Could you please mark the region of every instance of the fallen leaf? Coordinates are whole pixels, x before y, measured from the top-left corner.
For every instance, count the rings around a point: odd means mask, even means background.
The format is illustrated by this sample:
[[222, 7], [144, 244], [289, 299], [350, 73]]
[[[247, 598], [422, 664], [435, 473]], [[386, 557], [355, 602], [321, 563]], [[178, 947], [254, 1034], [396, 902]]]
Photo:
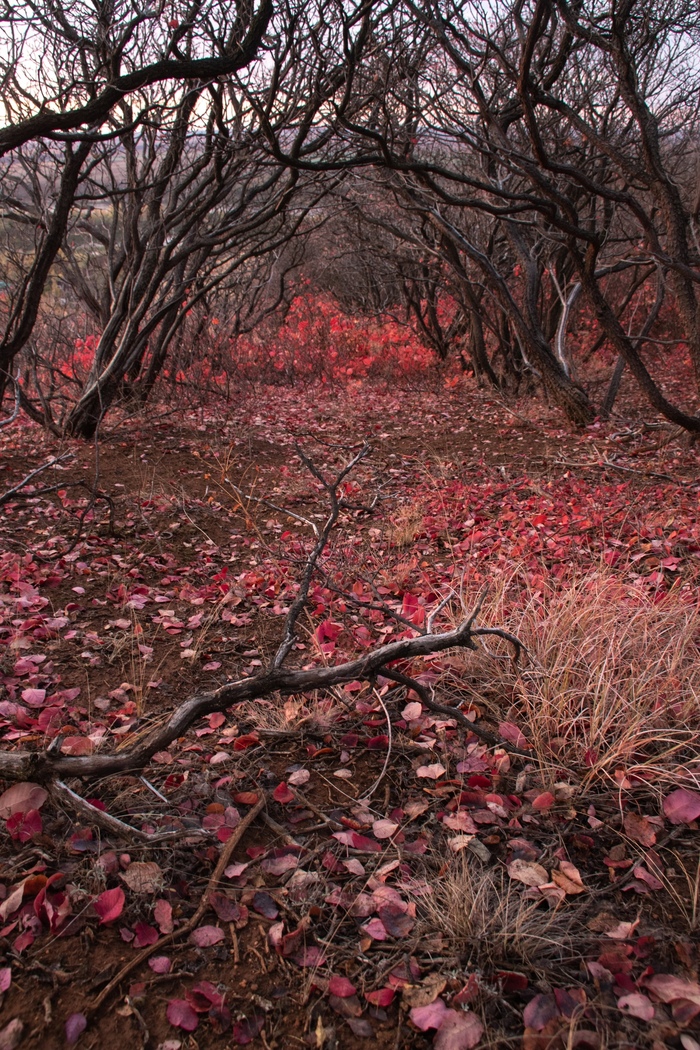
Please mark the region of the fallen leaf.
[[73, 1013], [66, 1019], [65, 1026], [66, 1042], [70, 1045], [76, 1044], [80, 1036], [85, 1030], [87, 1026], [87, 1020], [84, 1014], [80, 1013]]
[[654, 1018], [655, 1008], [647, 996], [641, 993], [634, 992], [617, 999], [617, 1005], [622, 1011], [642, 1020], [646, 1021], [650, 1021]]
[[29, 782], [24, 782], [13, 785], [0, 795], [0, 818], [7, 819], [17, 813], [26, 813], [33, 810], [39, 810], [48, 797], [48, 792], [40, 785]]
[[126, 870], [120, 877], [134, 893], [145, 895], [155, 894], [162, 889], [164, 880], [162, 870], [156, 862], [149, 861], [139, 862], [131, 862]]
[[421, 1031], [426, 1031], [432, 1028], [439, 1029], [446, 1016], [451, 1012], [441, 998], [437, 998], [436, 1000], [424, 1006], [415, 1007], [410, 1010], [409, 1016], [412, 1023]]
[[148, 959], [148, 964], [152, 971], [158, 974], [168, 974], [172, 968], [172, 962], [170, 958], [166, 956], [153, 956]]
[[540, 865], [534, 862], [529, 862], [522, 859], [516, 859], [507, 865], [507, 870], [511, 879], [521, 882], [528, 886], [535, 888], [545, 885], [550, 881], [547, 871]]
[[199, 1021], [196, 1013], [187, 1001], [182, 999], [173, 999], [169, 1001], [166, 1012], [167, 1019], [172, 1025], [180, 1028], [191, 1033], [197, 1029]]
[[627, 835], [631, 840], [647, 847], [654, 845], [656, 841], [656, 829], [645, 816], [637, 814], [633, 812], [629, 812], [625, 814], [624, 823], [624, 829]]
[[573, 895], [585, 892], [585, 888], [578, 870], [572, 863], [562, 860], [558, 869], [552, 871], [552, 881], [563, 890], [568, 895]]
[[157, 900], [154, 909], [154, 919], [161, 933], [165, 935], [171, 933], [173, 929], [172, 905], [166, 900], [161, 898]]
[[447, 979], [439, 974], [430, 974], [418, 985], [409, 986], [403, 989], [402, 996], [403, 1003], [409, 1007], [421, 1007], [431, 1004], [443, 991], [447, 983]]
[[287, 783], [293, 786], [301, 786], [305, 784], [309, 781], [311, 774], [308, 769], [299, 769], [289, 775]]
[[201, 948], [214, 945], [224, 940], [224, 932], [221, 928], [210, 925], [206, 925], [200, 927], [192, 932], [189, 937], [190, 942]]
[[365, 993], [364, 998], [373, 1005], [384, 1008], [391, 1004], [396, 994], [395, 989], [387, 987], [383, 987], [374, 991]]
[[332, 975], [329, 981], [328, 988], [329, 993], [339, 998], [347, 998], [356, 994], [356, 988], [348, 978], [338, 975]]
[[159, 936], [158, 930], [154, 927], [147, 923], [141, 921], [135, 924], [134, 929], [135, 937], [134, 942], [134, 947], [142, 948], [157, 943]]
[[104, 891], [98, 897], [93, 903], [93, 907], [100, 919], [100, 924], [105, 924], [113, 921], [120, 916], [123, 910], [125, 902], [125, 896], [124, 891], [119, 887]]
[[398, 824], [388, 819], [380, 819], [373, 822], [372, 829], [374, 835], [376, 839], [381, 840], [390, 838], [399, 828]]
[[235, 1045], [247, 1045], [257, 1037], [264, 1027], [264, 1017], [260, 1015], [254, 1015], [250, 1018], [244, 1019], [235, 1023], [232, 1032], [232, 1038]]
[[446, 773], [446, 768], [439, 763], [433, 763], [433, 764], [421, 766], [416, 769], [416, 776], [418, 777], [436, 780]]
[[643, 979], [644, 987], [653, 992], [662, 1002], [667, 1003], [683, 999], [700, 1006], [700, 984], [695, 981], [691, 981], [668, 974], [656, 974]]
[[531, 749], [533, 746], [524, 735], [516, 724], [509, 722], [501, 722], [499, 725], [499, 734], [501, 738], [509, 742], [515, 746], [522, 749]]
[[700, 793], [683, 788], [679, 788], [664, 798], [663, 805], [664, 813], [672, 824], [688, 823], [700, 817]]
[[528, 1003], [523, 1012], [523, 1019], [525, 1026], [536, 1031], [542, 1031], [549, 1022], [559, 1017], [559, 1009], [553, 994], [538, 994]]
[[441, 1023], [433, 1043], [434, 1050], [472, 1050], [480, 1041], [484, 1031], [484, 1026], [478, 1017], [471, 1011], [466, 1012], [450, 1010]]

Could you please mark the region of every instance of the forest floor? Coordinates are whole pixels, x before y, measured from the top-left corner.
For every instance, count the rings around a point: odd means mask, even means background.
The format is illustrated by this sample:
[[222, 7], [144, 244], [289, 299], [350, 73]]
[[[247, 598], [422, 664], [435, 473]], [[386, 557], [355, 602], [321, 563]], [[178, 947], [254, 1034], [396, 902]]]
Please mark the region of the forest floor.
[[[275, 696], [202, 719], [141, 772], [53, 785], [0, 783], [0, 1048], [212, 1049], [222, 1047], [417, 1048], [523, 1047], [527, 1050], [618, 1047], [700, 1049], [700, 871], [697, 822], [700, 817], [700, 462], [686, 438], [623, 402], [623, 415], [573, 434], [553, 412], [471, 391], [318, 392], [280, 389], [260, 390], [232, 405], [178, 410], [156, 405], [140, 416], [110, 418], [96, 446], [53, 439], [27, 422], [1, 431], [0, 496], [52, 457], [65, 456], [0, 506], [0, 736], [3, 751], [44, 749], [75, 757], [129, 747], [190, 696], [259, 672], [273, 656], [311, 544], [310, 522], [326, 519], [325, 493], [294, 451], [297, 444], [329, 477], [368, 440], [373, 449], [344, 484], [345, 508], [312, 587], [291, 665], [322, 667], [415, 631], [446, 596], [435, 630], [455, 627], [489, 586], [477, 622], [513, 632], [528, 650], [516, 666], [504, 642], [441, 654], [403, 667], [443, 704], [461, 707], [480, 735], [426, 707], [417, 694], [385, 678], [303, 695]], [[209, 886], [211, 906], [194, 929], [186, 926]], [[131, 960], [133, 970], [94, 1008], [112, 977]], [[236, 845], [216, 885], [212, 873], [225, 844]], [[95, 820], [71, 804], [68, 788], [93, 804]]]

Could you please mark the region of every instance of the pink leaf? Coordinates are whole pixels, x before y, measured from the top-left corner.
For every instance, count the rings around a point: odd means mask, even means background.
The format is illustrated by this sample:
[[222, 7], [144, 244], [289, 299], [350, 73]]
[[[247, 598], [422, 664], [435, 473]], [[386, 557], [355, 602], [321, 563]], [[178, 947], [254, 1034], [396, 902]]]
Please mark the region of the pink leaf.
[[0, 994], [1, 994], [8, 990], [11, 984], [11, 973], [12, 975], [11, 967], [0, 968]]
[[434, 1050], [472, 1050], [479, 1042], [484, 1031], [484, 1026], [477, 1016], [471, 1011], [465, 1012], [451, 1010], [445, 1015], [433, 1044]]
[[382, 922], [379, 918], [374, 918], [360, 928], [374, 940], [379, 941], [383, 941], [387, 939], [387, 932]]
[[446, 773], [445, 767], [438, 763], [433, 763], [433, 764], [421, 766], [416, 769], [416, 776], [420, 778], [424, 778], [436, 780]]
[[0, 1050], [15, 1050], [19, 1045], [22, 1040], [24, 1028], [24, 1023], [18, 1018], [14, 1018], [0, 1030]]
[[642, 1020], [651, 1021], [654, 1016], [655, 1010], [653, 1005], [647, 996], [641, 993], [631, 993], [618, 999], [617, 1004], [622, 1011]]
[[125, 895], [123, 890], [119, 887], [104, 891], [93, 903], [93, 908], [100, 918], [100, 923], [105, 924], [113, 921], [120, 916], [123, 910], [125, 902]]
[[528, 1003], [523, 1012], [523, 1020], [526, 1027], [539, 1031], [543, 1030], [549, 1022], [559, 1016], [559, 1009], [552, 994], [538, 994]]
[[187, 1001], [180, 999], [173, 999], [168, 1004], [166, 1013], [168, 1021], [174, 1026], [181, 1028], [185, 1031], [192, 1032], [196, 1030], [198, 1026], [198, 1019], [197, 1015]]
[[700, 817], [700, 793], [680, 788], [667, 795], [663, 802], [664, 813], [672, 824], [688, 823]]
[[65, 1026], [66, 1042], [70, 1045], [76, 1044], [80, 1036], [85, 1030], [87, 1026], [87, 1018], [81, 1013], [73, 1013], [66, 1019]]
[[211, 946], [221, 942], [225, 936], [223, 930], [217, 927], [209, 925], [205, 925], [193, 931], [190, 935], [189, 940], [198, 947], [202, 948]]
[[690, 981], [668, 974], [656, 974], [643, 980], [644, 986], [663, 1002], [668, 1003], [678, 1000], [687, 1000], [700, 1006], [700, 984], [695, 981]]
[[28, 707], [35, 708], [43, 707], [46, 696], [46, 689], [27, 688], [22, 691], [22, 700]]
[[524, 749], [528, 749], [532, 748], [532, 744], [527, 739], [516, 724], [509, 722], [501, 722], [499, 725], [499, 734], [501, 738], [511, 743], [515, 746]]
[[376, 839], [381, 840], [390, 838], [398, 829], [399, 825], [396, 823], [388, 819], [380, 819], [373, 822], [372, 829], [374, 835]]
[[409, 1016], [411, 1021], [421, 1032], [433, 1028], [438, 1030], [448, 1014], [451, 1012], [440, 997], [435, 1000], [435, 1001], [427, 1005], [411, 1009]]
[[29, 782], [24, 782], [13, 785], [0, 795], [0, 818], [7, 819], [17, 813], [26, 813], [33, 810], [39, 810], [48, 797], [48, 792], [40, 785]]
[[157, 974], [165, 974], [169, 973], [172, 967], [172, 960], [166, 956], [152, 956], [148, 961], [149, 967]]
[[156, 903], [154, 909], [154, 918], [161, 933], [165, 935], [171, 933], [173, 929], [172, 907], [168, 901], [164, 899], [159, 899]]

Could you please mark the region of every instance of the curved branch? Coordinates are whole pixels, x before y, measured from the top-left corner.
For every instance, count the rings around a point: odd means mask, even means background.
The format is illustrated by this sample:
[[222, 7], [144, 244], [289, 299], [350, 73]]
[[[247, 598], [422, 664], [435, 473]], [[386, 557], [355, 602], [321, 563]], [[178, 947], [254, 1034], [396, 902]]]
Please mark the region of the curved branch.
[[[494, 633], [495, 629], [475, 628], [473, 614], [454, 630], [439, 634], [432, 634], [388, 643], [360, 657], [335, 666], [301, 670], [273, 667], [251, 678], [231, 681], [212, 692], [191, 697], [179, 706], [162, 725], [158, 727], [141, 743], [120, 753], [80, 757], [50, 754], [46, 752], [14, 753], [0, 752], [0, 775], [9, 779], [43, 781], [58, 777], [104, 776], [143, 768], [155, 754], [183, 735], [197, 719], [247, 701], [253, 701], [277, 692], [291, 694], [323, 689], [356, 680], [371, 681], [394, 661], [426, 656], [453, 648], [477, 649], [473, 638], [480, 633]], [[511, 642], [517, 655], [521, 646], [516, 638], [504, 632], [498, 634]]]

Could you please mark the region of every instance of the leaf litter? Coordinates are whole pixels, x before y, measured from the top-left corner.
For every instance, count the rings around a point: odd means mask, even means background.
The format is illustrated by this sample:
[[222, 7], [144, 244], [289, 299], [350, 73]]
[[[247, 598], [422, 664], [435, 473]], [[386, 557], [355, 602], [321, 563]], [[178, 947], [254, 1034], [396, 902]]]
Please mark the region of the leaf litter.
[[[650, 709], [659, 729], [630, 750], [617, 723], [586, 724], [602, 711], [558, 711], [536, 662], [518, 674], [478, 653], [472, 664], [460, 657], [431, 657], [400, 670], [459, 706], [474, 726], [489, 725], [500, 746], [489, 745], [447, 715], [433, 713], [412, 690], [380, 679], [374, 691], [352, 682], [333, 696], [301, 696], [212, 716], [153, 760], [148, 784], [130, 775], [92, 786], [90, 804], [150, 837], [130, 841], [53, 808], [44, 786], [29, 782], [5, 786], [0, 805], [12, 858], [3, 877], [1, 994], [10, 1020], [0, 1035], [8, 1045], [25, 1036], [24, 1002], [40, 1002], [42, 953], [53, 937], [52, 965], [64, 974], [51, 1001], [68, 1043], [80, 1043], [85, 1026], [133, 1025], [139, 1015], [162, 1047], [195, 1030], [199, 1046], [284, 1041], [293, 1033], [308, 1046], [364, 1044], [394, 1045], [399, 1023], [413, 1045], [458, 1050], [499, 1034], [530, 1047], [565, 1046], [575, 1017], [583, 1045], [600, 1045], [611, 1006], [637, 1046], [652, 1046], [658, 1032], [687, 1044], [700, 1016], [692, 851], [700, 809], [700, 773], [688, 758], [696, 730], [682, 673], [671, 664]], [[254, 673], [292, 596], [306, 536], [288, 521], [244, 520], [224, 481], [214, 497], [203, 495], [202, 475], [235, 444], [240, 420], [222, 425], [223, 443], [204, 449], [193, 422], [168, 456], [184, 470], [147, 495], [130, 480], [121, 501], [123, 536], [108, 537], [96, 518], [74, 552], [60, 556], [80, 501], [45, 498], [25, 555], [2, 555], [2, 733], [6, 749], [55, 742], [62, 755], [125, 746], [163, 709], [204, 682]], [[476, 455], [456, 404], [425, 396], [419, 414], [424, 431], [451, 430], [440, 461], [428, 462], [419, 437], [392, 456], [387, 404], [352, 423], [377, 434], [388, 502], [376, 515], [353, 511], [310, 598], [315, 627], [299, 644], [299, 659], [314, 666], [410, 631], [459, 579], [475, 589], [496, 572], [507, 582], [486, 615], [520, 632], [528, 614], [559, 601], [573, 631], [576, 619], [560, 603], [572, 574], [587, 575], [594, 601], [626, 602], [651, 625], [674, 601], [691, 614], [698, 553], [697, 508], [688, 491], [581, 471], [577, 476], [532, 469], [533, 449], [483, 405]], [[264, 494], [314, 502], [302, 470], [293, 470], [286, 450], [307, 425], [330, 442], [340, 436], [338, 416], [279, 394], [266, 396], [247, 426], [267, 435]], [[255, 823], [211, 894], [209, 915], [183, 943], [158, 949], [192, 914], [223, 845], [263, 793], [271, 823]], [[101, 1018], [88, 1018], [91, 998], [112, 976], [113, 963], [145, 949], [155, 951]], [[503, 430], [513, 442], [505, 482], [488, 443], [502, 444]], [[9, 507], [4, 529], [25, 528], [32, 501]], [[398, 530], [407, 498], [420, 509], [408, 543]], [[117, 440], [103, 449], [105, 481], [115, 472], [123, 452]], [[174, 519], [181, 537], [164, 550], [157, 537]], [[352, 481], [351, 496], [375, 480], [369, 472]], [[577, 439], [583, 456], [587, 439], [606, 440], [600, 429]], [[547, 440], [574, 440], [551, 425]], [[470, 916], [454, 912], [461, 895]], [[363, 550], [362, 573], [351, 548]]]

